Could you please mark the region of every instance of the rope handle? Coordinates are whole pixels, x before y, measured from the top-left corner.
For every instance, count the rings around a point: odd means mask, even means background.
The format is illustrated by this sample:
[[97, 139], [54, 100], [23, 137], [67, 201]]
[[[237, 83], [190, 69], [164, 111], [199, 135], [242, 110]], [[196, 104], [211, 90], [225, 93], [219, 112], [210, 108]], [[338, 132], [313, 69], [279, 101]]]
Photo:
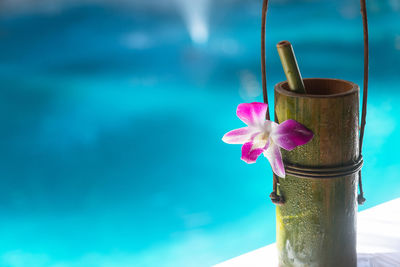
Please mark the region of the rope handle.
[[[366, 119], [367, 106], [368, 88], [368, 76], [369, 56], [368, 25], [366, 4], [366, 0], [360, 0], [361, 12], [362, 16], [363, 28], [364, 52], [364, 71], [363, 88], [362, 111], [360, 131], [359, 142], [359, 154], [362, 158], [362, 149]], [[268, 104], [267, 84], [266, 80], [265, 43], [266, 17], [268, 6], [268, 0], [263, 0], [262, 13], [261, 38], [261, 73], [262, 77], [263, 97], [264, 103]], [[270, 195], [271, 201], [275, 204], [282, 205], [284, 202], [283, 196], [278, 195], [277, 190], [277, 183], [279, 182], [279, 178], [274, 173], [273, 178], [273, 191]], [[365, 201], [363, 191], [361, 174], [361, 170], [359, 170], [359, 190], [360, 192], [357, 199], [359, 204], [363, 204]], [[266, 115], [266, 119], [270, 120], [269, 108], [267, 110]]]

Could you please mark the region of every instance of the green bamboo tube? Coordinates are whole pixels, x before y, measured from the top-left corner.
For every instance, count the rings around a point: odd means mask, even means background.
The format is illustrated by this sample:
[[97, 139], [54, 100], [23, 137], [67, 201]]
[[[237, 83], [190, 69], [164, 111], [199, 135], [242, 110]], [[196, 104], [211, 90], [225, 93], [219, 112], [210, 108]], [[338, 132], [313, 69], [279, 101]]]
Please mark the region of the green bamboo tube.
[[289, 41], [281, 41], [276, 45], [287, 80], [288, 81], [289, 89], [295, 92], [300, 93], [306, 93], [306, 91], [296, 59], [292, 45]]
[[[287, 175], [285, 179], [279, 179], [278, 193], [284, 197], [286, 203], [276, 208], [277, 231], [277, 245], [279, 253], [279, 266], [336, 267], [348, 267], [357, 266], [356, 243], [356, 226], [358, 173], [347, 176], [329, 179], [301, 178]], [[347, 81], [331, 79], [304, 79], [308, 94], [299, 94], [289, 91], [288, 82], [278, 83], [275, 87], [275, 120], [280, 123], [288, 119], [293, 119], [303, 124], [315, 133], [312, 141], [291, 151], [282, 151], [284, 161], [305, 166], [335, 166], [347, 164], [357, 159], [359, 155], [358, 128], [359, 100], [359, 88], [356, 84]]]

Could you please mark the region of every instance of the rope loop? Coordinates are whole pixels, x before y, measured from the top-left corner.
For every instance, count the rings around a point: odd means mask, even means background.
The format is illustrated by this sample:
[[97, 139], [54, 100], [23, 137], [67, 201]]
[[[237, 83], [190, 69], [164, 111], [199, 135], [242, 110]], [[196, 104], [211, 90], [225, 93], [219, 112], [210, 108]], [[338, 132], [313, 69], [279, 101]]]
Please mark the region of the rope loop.
[[361, 155], [357, 160], [347, 164], [338, 166], [302, 166], [294, 164], [287, 162], [284, 163], [286, 172], [286, 174], [300, 178], [317, 179], [326, 179], [342, 177], [347, 176], [360, 171], [363, 164], [363, 159]]
[[[359, 172], [359, 188], [360, 192], [357, 199], [359, 204], [363, 204], [365, 201], [363, 194], [361, 174], [362, 160], [362, 149], [366, 119], [367, 106], [368, 88], [368, 77], [369, 55], [368, 26], [366, 0], [360, 0], [360, 4], [362, 17], [363, 27], [364, 51], [364, 69], [363, 90], [362, 111], [359, 141], [359, 153], [360, 157], [356, 163], [345, 166], [341, 166], [338, 170], [334, 170], [327, 168], [312, 169], [312, 170], [302, 167], [291, 165], [289, 164], [286, 168], [287, 173], [294, 176], [299, 175], [308, 176], [302, 178], [322, 178], [323, 173], [325, 178], [333, 178], [332, 175], [338, 175], [334, 177], [337, 177], [348, 175], [347, 173], [352, 173]], [[263, 97], [264, 103], [268, 104], [268, 100], [266, 76], [265, 38], [266, 24], [266, 16], [268, 8], [268, 0], [263, 0], [262, 10], [261, 33], [261, 69], [263, 93]], [[283, 196], [279, 196], [277, 192], [277, 184], [280, 180], [274, 174], [273, 185], [273, 191], [270, 195], [271, 199], [274, 204], [282, 205], [284, 202]], [[270, 120], [269, 107], [266, 114], [266, 119]]]

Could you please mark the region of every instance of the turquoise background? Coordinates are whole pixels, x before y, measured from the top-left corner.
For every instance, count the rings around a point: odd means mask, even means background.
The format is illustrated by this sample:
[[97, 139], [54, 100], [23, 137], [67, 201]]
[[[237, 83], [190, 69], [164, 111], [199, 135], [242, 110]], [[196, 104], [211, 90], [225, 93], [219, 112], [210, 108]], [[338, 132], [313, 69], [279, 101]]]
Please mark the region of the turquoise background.
[[[244, 125], [235, 115], [236, 106], [243, 102], [262, 101], [260, 71], [260, 45], [261, 1], [178, 1], [24, 1], [0, 1], [0, 232], [0, 266], [15, 267], [169, 266], [174, 267], [209, 266], [271, 243], [275, 241], [275, 210], [268, 197], [272, 187], [271, 171], [267, 159], [260, 157], [256, 164], [248, 165], [240, 160], [240, 146], [224, 144], [221, 139], [225, 132]], [[273, 85], [285, 79], [275, 47], [276, 43], [284, 39], [292, 41], [304, 77], [325, 77], [351, 80], [361, 85], [363, 68], [362, 28], [358, 1], [288, 1], [271, 1], [267, 22], [267, 71], [270, 102], [273, 100]], [[370, 89], [364, 151], [365, 165], [363, 169], [364, 188], [367, 200], [360, 210], [400, 197], [399, 129], [400, 1], [368, 0], [370, 28]], [[190, 24], [196, 26], [190, 35]]]

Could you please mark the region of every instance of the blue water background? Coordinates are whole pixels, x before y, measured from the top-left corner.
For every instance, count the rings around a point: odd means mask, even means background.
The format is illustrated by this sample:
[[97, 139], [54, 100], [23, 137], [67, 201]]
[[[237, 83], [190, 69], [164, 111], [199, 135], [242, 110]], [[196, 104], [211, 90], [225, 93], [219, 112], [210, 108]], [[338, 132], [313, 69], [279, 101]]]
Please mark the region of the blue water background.
[[[209, 266], [271, 243], [275, 241], [275, 209], [268, 199], [272, 180], [270, 168], [265, 158], [260, 158], [256, 164], [248, 165], [240, 160], [240, 146], [224, 144], [220, 139], [226, 131], [244, 126], [235, 115], [236, 106], [242, 102], [262, 101], [260, 77], [260, 17], [261, 1], [213, 1], [204, 18], [209, 28], [209, 39], [204, 43], [195, 43], [190, 37], [184, 18], [174, 2], [139, 1], [95, 2], [74, 3], [66, 6], [46, 3], [40, 6], [28, 5], [29, 1], [20, 1], [22, 6], [2, 4], [0, 20], [0, 172], [0, 266], [13, 267], [169, 266], [174, 267]], [[267, 24], [267, 68], [270, 103], [274, 84], [285, 79], [275, 48], [276, 43], [284, 39], [292, 41], [304, 77], [325, 77], [347, 79], [362, 85], [362, 32], [358, 1], [271, 1]], [[400, 197], [399, 127], [400, 101], [400, 1], [376, 1], [369, 0], [370, 35], [370, 89], [364, 151], [363, 179], [367, 201], [360, 210]]]

